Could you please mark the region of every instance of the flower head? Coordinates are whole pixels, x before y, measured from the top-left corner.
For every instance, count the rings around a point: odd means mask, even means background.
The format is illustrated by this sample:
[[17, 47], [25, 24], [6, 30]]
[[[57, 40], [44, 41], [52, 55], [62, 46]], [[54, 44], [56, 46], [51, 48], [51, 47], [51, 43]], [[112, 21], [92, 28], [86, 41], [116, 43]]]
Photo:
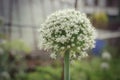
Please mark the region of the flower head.
[[65, 51], [66, 50], [70, 50], [70, 55], [73, 56], [71, 55], [81, 56], [84, 54], [81, 54], [87, 52], [85, 51], [94, 47], [95, 39], [95, 30], [91, 24], [89, 20], [85, 14], [80, 12], [73, 9], [69, 9], [67, 10], [58, 11], [54, 13], [49, 16], [48, 16], [47, 20], [43, 23], [39, 30], [40, 36], [40, 48], [42, 49], [49, 50], [49, 49], [53, 51], [57, 56], [57, 54]]

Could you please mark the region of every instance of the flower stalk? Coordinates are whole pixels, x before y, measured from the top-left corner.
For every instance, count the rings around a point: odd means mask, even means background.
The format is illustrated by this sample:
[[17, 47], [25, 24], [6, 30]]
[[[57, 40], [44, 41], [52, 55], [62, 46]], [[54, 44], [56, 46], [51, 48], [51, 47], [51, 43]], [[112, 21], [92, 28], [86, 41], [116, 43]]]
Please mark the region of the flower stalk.
[[64, 80], [70, 80], [70, 75], [69, 64], [70, 60], [69, 62], [69, 51], [65, 51], [67, 52], [64, 54]]

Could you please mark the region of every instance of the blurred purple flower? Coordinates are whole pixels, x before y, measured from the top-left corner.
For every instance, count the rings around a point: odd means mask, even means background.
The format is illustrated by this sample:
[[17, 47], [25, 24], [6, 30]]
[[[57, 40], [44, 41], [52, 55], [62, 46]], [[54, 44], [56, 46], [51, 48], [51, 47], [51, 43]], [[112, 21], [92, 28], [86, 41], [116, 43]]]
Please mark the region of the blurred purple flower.
[[100, 55], [102, 52], [106, 44], [104, 40], [101, 40], [97, 39], [96, 41], [95, 48], [92, 49], [92, 53], [95, 55]]

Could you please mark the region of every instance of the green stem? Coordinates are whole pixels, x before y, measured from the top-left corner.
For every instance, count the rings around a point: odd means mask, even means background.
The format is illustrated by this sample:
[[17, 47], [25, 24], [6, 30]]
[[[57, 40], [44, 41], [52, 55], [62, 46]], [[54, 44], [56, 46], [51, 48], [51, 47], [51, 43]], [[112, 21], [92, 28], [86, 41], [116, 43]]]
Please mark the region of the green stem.
[[70, 80], [70, 76], [69, 67], [69, 51], [65, 51], [67, 52], [64, 54], [64, 80]]

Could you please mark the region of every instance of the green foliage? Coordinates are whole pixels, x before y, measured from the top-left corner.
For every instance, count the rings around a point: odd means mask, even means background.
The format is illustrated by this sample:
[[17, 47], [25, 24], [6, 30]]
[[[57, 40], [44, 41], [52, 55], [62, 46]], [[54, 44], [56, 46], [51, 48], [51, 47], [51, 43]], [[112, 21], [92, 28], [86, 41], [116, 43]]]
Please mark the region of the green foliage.
[[23, 42], [17, 40], [13, 41], [9, 41], [5, 40], [2, 36], [0, 39], [1, 40], [0, 45], [0, 80], [26, 80], [25, 77], [26, 77], [25, 74], [26, 74], [25, 72], [26, 68], [26, 64], [24, 54], [29, 52], [30, 50], [30, 48], [26, 46]]
[[[100, 60], [96, 58], [95, 60], [87, 61], [78, 61], [72, 64], [71, 71], [71, 75], [74, 75], [70, 78], [73, 78], [70, 80], [79, 80], [77, 79], [86, 80], [100, 80], [98, 79], [93, 79], [95, 78], [100, 75], [98, 74], [100, 73], [95, 73], [100, 71], [99, 70], [98, 68], [100, 67], [100, 62], [99, 64]], [[93, 77], [93, 75], [94, 75], [94, 76]]]
[[116, 58], [112, 60], [111, 63], [111, 71], [110, 69], [111, 76], [109, 77], [113, 78], [110, 80], [114, 79], [112, 80], [120, 80], [120, 58]]
[[1, 54], [0, 57], [0, 76], [1, 80], [21, 80], [22, 79], [24, 75], [22, 74], [24, 74], [25, 66], [26, 65], [24, 59], [24, 57], [19, 55], [15, 55], [9, 52], [3, 51], [5, 52]]
[[8, 51], [12, 50], [20, 52], [18, 51], [20, 51], [28, 53], [32, 50], [28, 47], [28, 46], [24, 44], [25, 43], [20, 40], [14, 40], [12, 41], [7, 41], [4, 43], [0, 45], [4, 48], [4, 49]]
[[85, 80], [119, 80], [120, 78], [119, 76], [120, 72], [119, 68], [120, 66], [118, 63], [119, 63], [119, 60], [115, 60], [114, 62], [114, 58], [109, 64], [110, 64], [110, 68], [105, 70], [105, 68], [104, 70], [101, 66], [102, 61], [101, 58], [94, 58], [88, 61], [84, 61], [76, 62], [73, 64], [72, 65], [71, 69], [72, 68], [71, 74], [72, 73], [71, 75], [74, 75], [70, 78], [73, 78], [70, 80], [80, 80], [78, 79]]
[[[86, 60], [76, 61], [71, 64], [70, 72], [71, 78], [71, 80], [119, 80], [120, 78], [119, 76], [120, 72], [120, 68], [119, 70], [120, 64], [117, 63], [119, 63], [118, 61], [120, 60], [112, 60], [110, 63], [110, 68], [105, 70], [106, 69], [102, 69], [101, 66], [102, 61], [101, 58], [92, 58], [94, 59]], [[54, 63], [54, 65], [56, 64], [57, 66], [50, 65], [48, 66], [41, 66], [37, 67], [35, 72], [30, 72], [32, 73], [27, 74], [27, 80], [61, 80], [62, 65], [61, 67], [60, 63], [58, 66], [59, 61], [58, 63]]]
[[28, 77], [28, 80], [60, 80], [61, 74], [61, 68], [59, 67], [55, 67], [47, 66], [45, 67], [38, 67], [36, 72], [30, 73], [29, 73], [27, 77]]

